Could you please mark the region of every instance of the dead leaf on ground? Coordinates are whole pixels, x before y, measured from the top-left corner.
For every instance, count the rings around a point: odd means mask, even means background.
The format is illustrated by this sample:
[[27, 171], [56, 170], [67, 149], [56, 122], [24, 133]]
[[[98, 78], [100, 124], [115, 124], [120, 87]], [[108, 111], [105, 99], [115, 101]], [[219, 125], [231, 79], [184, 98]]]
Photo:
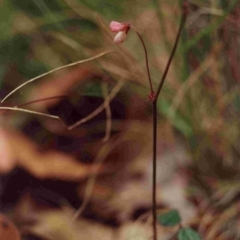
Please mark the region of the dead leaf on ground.
[[[35, 87], [30, 96], [29, 101], [46, 98], [54, 96], [64, 95], [68, 93], [74, 86], [88, 77], [94, 72], [93, 70], [88, 68], [79, 67], [77, 68], [72, 70], [68, 72], [63, 71], [62, 75], [58, 75], [54, 77], [52, 77], [47, 80], [43, 82], [41, 82]], [[55, 105], [62, 99], [56, 99], [49, 101], [45, 101], [34, 105], [34, 109], [39, 111], [45, 109], [46, 107], [50, 107]]]
[[20, 240], [20, 234], [18, 230], [13, 223], [9, 220], [2, 214], [0, 214], [0, 239], [3, 240]]
[[82, 178], [88, 177], [89, 175], [98, 170], [98, 166], [92, 166], [84, 164], [79, 162], [74, 158], [69, 155], [60, 152], [54, 151], [48, 151], [45, 153], [39, 152], [39, 146], [35, 143], [22, 134], [18, 132], [14, 131], [7, 131], [9, 143], [11, 146], [11, 150], [14, 156], [17, 161], [17, 165], [22, 167], [35, 176], [42, 179], [51, 178], [66, 180], [76, 181]]
[[[151, 221], [143, 222], [138, 221], [134, 222], [127, 222], [123, 225], [121, 227], [118, 231], [118, 235], [117, 240], [152, 240], [153, 238], [153, 234]], [[160, 227], [162, 226], [158, 226], [158, 239], [165, 240], [173, 239], [171, 237], [176, 233], [177, 229], [175, 228], [169, 228], [171, 229]]]
[[92, 240], [99, 239], [110, 240], [115, 239], [111, 236], [113, 236], [113, 229], [100, 224], [95, 223], [91, 222], [81, 219], [75, 222], [72, 222], [72, 212], [69, 213], [64, 211], [51, 211], [43, 213], [38, 215], [38, 220], [35, 225], [28, 228], [28, 231], [41, 237], [45, 239], [53, 240], [57, 239], [66, 240], [72, 240], [85, 239]]
[[130, 222], [125, 224], [119, 229], [119, 237], [116, 239], [123, 240], [136, 240], [134, 239], [143, 240], [150, 240], [152, 236], [152, 230], [151, 226], [138, 223], [134, 223]]

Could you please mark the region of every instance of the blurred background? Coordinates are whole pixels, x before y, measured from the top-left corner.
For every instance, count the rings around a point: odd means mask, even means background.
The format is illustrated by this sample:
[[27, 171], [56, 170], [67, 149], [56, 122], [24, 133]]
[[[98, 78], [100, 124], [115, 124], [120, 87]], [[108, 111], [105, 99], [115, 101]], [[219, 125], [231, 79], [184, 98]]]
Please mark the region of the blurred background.
[[[109, 25], [110, 21], [129, 22], [140, 32], [147, 47], [154, 89], [156, 89], [163, 73], [177, 33], [181, 15], [181, 1], [167, 0], [140, 1], [82, 0], [1, 0], [0, 5], [0, 98], [4, 99], [15, 88], [31, 79], [57, 68], [82, 60], [79, 64], [58, 70], [33, 81], [17, 91], [2, 103], [1, 107], [19, 107], [48, 115], [43, 116], [25, 112], [1, 110], [0, 145], [0, 209], [18, 228], [24, 240], [55, 239], [67, 240], [84, 239], [151, 239], [152, 116], [151, 104], [148, 100], [149, 89], [143, 48], [136, 34], [131, 29], [126, 40], [121, 46], [113, 43], [114, 34], [110, 32]], [[157, 191], [159, 212], [174, 208], [181, 214], [183, 223], [193, 228], [205, 239], [240, 239], [239, 220], [240, 186], [240, 121], [240, 2], [236, 0], [189, 0], [189, 15], [175, 56], [158, 102], [158, 187]], [[175, 228], [166, 228], [159, 226], [159, 238], [164, 239], [174, 239]], [[6, 235], [5, 239], [14, 239]]]

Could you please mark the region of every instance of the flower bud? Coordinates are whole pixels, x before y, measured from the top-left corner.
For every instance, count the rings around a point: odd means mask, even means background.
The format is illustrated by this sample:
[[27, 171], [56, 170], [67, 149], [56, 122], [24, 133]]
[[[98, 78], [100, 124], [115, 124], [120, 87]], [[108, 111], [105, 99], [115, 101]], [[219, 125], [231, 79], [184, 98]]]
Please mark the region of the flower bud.
[[126, 39], [128, 31], [130, 30], [130, 24], [128, 23], [121, 23], [114, 21], [113, 20], [110, 24], [110, 30], [113, 32], [117, 32], [116, 36], [114, 38], [114, 42], [116, 43], [120, 43], [124, 42], [125, 38]]
[[118, 32], [114, 38], [114, 42], [116, 43], [120, 43], [124, 42], [125, 38], [126, 40], [127, 34], [125, 32], [121, 31], [119, 32]]

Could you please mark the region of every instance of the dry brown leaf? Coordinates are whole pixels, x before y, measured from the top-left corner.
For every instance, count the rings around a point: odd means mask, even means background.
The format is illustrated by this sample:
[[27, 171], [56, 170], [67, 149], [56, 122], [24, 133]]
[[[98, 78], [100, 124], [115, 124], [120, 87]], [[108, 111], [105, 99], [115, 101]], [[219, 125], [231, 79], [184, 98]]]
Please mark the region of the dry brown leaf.
[[111, 240], [116, 239], [112, 235], [114, 230], [108, 226], [79, 218], [74, 221], [74, 215], [75, 209], [73, 209], [69, 206], [64, 204], [61, 209], [57, 210], [51, 210], [43, 206], [38, 204], [33, 200], [29, 194], [25, 194], [18, 203], [15, 213], [15, 217], [19, 222], [23, 223], [22, 230], [23, 234], [31, 233], [38, 236], [42, 239], [53, 240], [73, 240], [98, 239]]
[[93, 240], [97, 239], [102, 240], [113, 240], [113, 229], [109, 227], [81, 219], [75, 222], [72, 222], [72, 213], [70, 214], [66, 211], [67, 212], [59, 211], [51, 211], [39, 214], [38, 215], [38, 219], [37, 224], [29, 228], [28, 231], [41, 237], [44, 237], [44, 239], [54, 240], [58, 239], [65, 240], [80, 240], [82, 239]]
[[146, 225], [138, 223], [125, 223], [119, 230], [119, 237], [116, 239], [121, 240], [136, 240], [134, 239], [143, 240], [148, 240], [152, 239], [152, 228], [148, 225]]
[[84, 164], [80, 163], [74, 158], [69, 155], [55, 151], [50, 151], [43, 153], [38, 151], [39, 146], [33, 142], [21, 133], [12, 131], [8, 131], [9, 142], [11, 146], [11, 150], [17, 160], [17, 165], [22, 167], [35, 176], [42, 179], [49, 178], [55, 178], [59, 179], [66, 180], [76, 181], [82, 178], [84, 178], [97, 171], [97, 167]]
[[0, 214], [0, 239], [3, 240], [20, 240], [20, 234], [18, 230], [13, 223], [9, 220], [2, 214]]
[[[67, 94], [71, 88], [72, 88], [78, 83], [87, 78], [93, 71], [87, 68], [79, 67], [77, 68], [72, 70], [68, 72], [67, 73], [63, 71], [62, 75], [58, 76], [52, 77], [42, 83], [42, 82], [38, 84], [38, 85], [31, 94], [29, 101], [45, 98], [53, 96], [57, 96]], [[36, 109], [36, 106], [38, 110], [44, 109], [46, 106], [49, 107], [53, 106], [58, 103], [61, 99], [54, 99], [54, 100], [38, 103], [34, 108]]]

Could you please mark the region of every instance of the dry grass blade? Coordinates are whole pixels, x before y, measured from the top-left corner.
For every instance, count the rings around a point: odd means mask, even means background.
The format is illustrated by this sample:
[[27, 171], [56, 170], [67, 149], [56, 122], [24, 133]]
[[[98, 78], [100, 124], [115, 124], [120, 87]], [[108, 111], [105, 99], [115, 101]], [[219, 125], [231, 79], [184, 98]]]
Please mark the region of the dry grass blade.
[[105, 55], [114, 52], [112, 51], [105, 51], [93, 57], [87, 58], [89, 59], [82, 60], [69, 64], [62, 66], [47, 72], [29, 80], [26, 82], [22, 84], [16, 88], [5, 97], [1, 102], [2, 103], [14, 93], [20, 89], [28, 84], [33, 82], [38, 79], [43, 77], [52, 73], [60, 70], [63, 69], [77, 65], [83, 63], [91, 61], [101, 57]]
[[105, 144], [99, 152], [96, 158], [95, 157], [94, 164], [91, 166], [95, 166], [95, 172], [92, 172], [88, 179], [85, 191], [85, 193], [83, 201], [81, 205], [75, 213], [72, 218], [72, 222], [76, 221], [86, 207], [90, 199], [98, 173], [104, 161], [106, 156], [112, 149], [109, 144]]
[[106, 105], [108, 105], [112, 99], [113, 99], [123, 86], [124, 85], [124, 81], [120, 80], [115, 86], [112, 90], [108, 97], [105, 100], [103, 104], [102, 104], [90, 114], [86, 117], [77, 122], [67, 128], [70, 130], [71, 130], [83, 123], [91, 119], [105, 109]]
[[26, 109], [15, 107], [0, 107], [0, 110], [7, 110], [16, 111], [28, 113], [36, 115], [38, 115], [54, 119], [59, 120], [62, 122], [62, 121], [58, 116], [47, 114], [34, 111]]
[[108, 88], [107, 84], [102, 83], [104, 84], [101, 85], [102, 89], [103, 95], [106, 101], [105, 108], [107, 118], [106, 123], [106, 132], [104, 138], [102, 140], [103, 142], [107, 142], [109, 140], [110, 136], [112, 123], [111, 118], [111, 109], [109, 105], [109, 103]]
[[75, 213], [72, 218], [72, 222], [76, 221], [78, 217], [79, 217], [86, 207], [91, 197], [94, 187], [95, 182], [98, 174], [99, 174], [101, 167], [108, 154], [115, 148], [124, 142], [126, 142], [131, 139], [132, 139], [132, 134], [128, 134], [130, 135], [125, 135], [118, 139], [113, 142], [108, 142], [104, 144], [103, 145], [99, 151], [96, 157], [92, 166], [94, 169], [90, 171], [91, 173], [89, 176], [86, 186], [83, 201], [81, 205]]
[[221, 97], [218, 102], [218, 104], [220, 107], [220, 111], [224, 111], [228, 106], [229, 105], [231, 104], [236, 96], [240, 95], [240, 89], [236, 89], [234, 86], [233, 88], [229, 90], [229, 92], [221, 96]]
[[234, 204], [234, 205], [230, 207], [219, 216], [216, 219], [213, 223], [213, 225], [210, 229], [206, 234], [205, 239], [208, 240], [212, 240], [216, 239], [217, 236], [219, 231], [222, 229], [223, 229], [224, 225], [236, 216], [238, 212], [237, 209], [238, 209], [237, 204]]
[[196, 83], [200, 76], [206, 72], [212, 65], [216, 60], [215, 58], [216, 52], [217, 54], [221, 47], [222, 46], [218, 46], [215, 50], [215, 52], [208, 57], [190, 77], [183, 83], [181, 87], [178, 91], [172, 102], [172, 104], [170, 108], [171, 110], [170, 120], [173, 120], [175, 117], [176, 112], [178, 108], [182, 102], [183, 99], [188, 90]]
[[102, 105], [101, 105], [90, 114], [86, 117], [77, 122], [70, 126], [67, 126], [60, 117], [59, 117], [55, 115], [47, 114], [39, 112], [21, 108], [15, 107], [0, 107], [0, 110], [6, 110], [23, 112], [27, 113], [41, 116], [46, 117], [57, 120], [63, 124], [68, 130], [71, 130], [83, 123], [86, 122], [91, 119], [105, 109], [109, 104], [112, 99], [113, 99], [123, 86], [124, 85], [124, 81], [120, 80], [115, 86], [112, 90], [108, 97], [106, 97], [106, 98]]
[[63, 95], [59, 96], [56, 96], [44, 98], [39, 99], [30, 101], [30, 102], [25, 103], [15, 106], [17, 108], [32, 104], [38, 103], [44, 101], [44, 102], [47, 101], [58, 99], [62, 99], [67, 97], [67, 95]]
[[202, 15], [206, 15], [208, 14], [218, 16], [222, 16], [224, 15], [224, 11], [220, 9], [216, 9], [212, 8], [203, 7], [201, 8], [197, 11], [190, 17], [189, 18], [186, 24], [187, 29], [188, 28], [193, 24], [194, 24], [194, 22], [198, 20], [198, 18]]

